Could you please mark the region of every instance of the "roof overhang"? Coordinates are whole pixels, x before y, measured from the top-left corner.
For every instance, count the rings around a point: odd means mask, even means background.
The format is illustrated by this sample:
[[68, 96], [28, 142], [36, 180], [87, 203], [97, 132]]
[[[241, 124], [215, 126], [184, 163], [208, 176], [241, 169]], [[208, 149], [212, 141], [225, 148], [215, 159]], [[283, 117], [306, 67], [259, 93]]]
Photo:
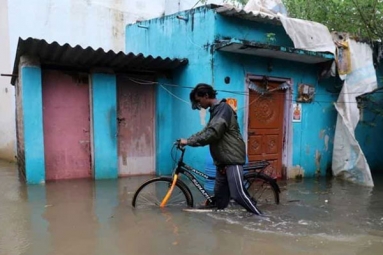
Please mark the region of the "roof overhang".
[[282, 25], [282, 24], [280, 20], [277, 15], [273, 15], [269, 13], [258, 11], [246, 11], [244, 10], [228, 4], [220, 5], [210, 4], [210, 8], [214, 9], [218, 14], [229, 17], [233, 17], [241, 19], [259, 22], [268, 23], [275, 25]]
[[86, 71], [107, 69], [117, 73], [148, 72], [167, 72], [175, 69], [188, 63], [188, 59], [154, 57], [150, 55], [146, 56], [140, 53], [139, 54], [118, 52], [118, 53], [111, 50], [105, 52], [102, 48], [94, 49], [90, 47], [84, 48], [78, 45], [73, 47], [68, 44], [61, 45], [56, 42], [49, 43], [44, 40], [31, 38], [23, 39], [19, 38], [15, 59], [11, 84], [15, 85], [16, 79], [18, 75], [20, 58], [24, 55], [37, 58], [42, 66], [53, 66], [57, 68], [69, 68], [73, 70]]
[[280, 59], [299, 62], [311, 64], [315, 64], [330, 61], [334, 59], [333, 53], [321, 52], [317, 52], [305, 50], [297, 49], [296, 48], [279, 46], [248, 41], [242, 41], [234, 39], [229, 40], [221, 40], [217, 42], [214, 46], [215, 50], [240, 54], [244, 54], [258, 56], [263, 57]]

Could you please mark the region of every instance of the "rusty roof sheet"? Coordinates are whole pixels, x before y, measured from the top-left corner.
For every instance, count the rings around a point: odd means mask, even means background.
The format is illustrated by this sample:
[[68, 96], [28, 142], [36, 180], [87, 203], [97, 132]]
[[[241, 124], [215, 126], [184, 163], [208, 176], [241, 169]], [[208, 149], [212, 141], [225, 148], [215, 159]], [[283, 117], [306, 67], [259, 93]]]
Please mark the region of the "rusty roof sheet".
[[42, 65], [48, 65], [72, 68], [78, 70], [88, 71], [92, 69], [101, 68], [107, 68], [117, 72], [136, 72], [149, 71], [162, 72], [172, 70], [188, 63], [188, 59], [167, 58], [148, 56], [142, 54], [138, 54], [109, 51], [105, 52], [102, 48], [94, 49], [90, 47], [84, 48], [78, 45], [73, 47], [68, 44], [61, 45], [56, 42], [49, 43], [44, 40], [32, 38], [23, 39], [19, 38], [15, 59], [11, 84], [15, 84], [18, 73], [19, 60], [21, 56], [26, 55], [37, 57]]
[[213, 4], [209, 6], [216, 11], [219, 14], [226, 16], [232, 16], [238, 18], [256, 21], [269, 23], [277, 25], [281, 25], [282, 24], [279, 18], [275, 15], [275, 16], [264, 12], [254, 11], [247, 12], [242, 9], [237, 8], [231, 5], [215, 5]]

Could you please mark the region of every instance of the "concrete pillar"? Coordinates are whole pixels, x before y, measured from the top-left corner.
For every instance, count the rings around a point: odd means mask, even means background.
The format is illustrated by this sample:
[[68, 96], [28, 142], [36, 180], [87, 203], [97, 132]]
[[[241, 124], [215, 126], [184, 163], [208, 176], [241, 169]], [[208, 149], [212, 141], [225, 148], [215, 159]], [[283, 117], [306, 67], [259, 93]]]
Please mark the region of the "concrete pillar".
[[19, 125], [19, 133], [18, 138], [20, 138], [18, 152], [24, 155], [18, 155], [18, 159], [24, 162], [19, 162], [19, 165], [24, 163], [26, 180], [28, 184], [36, 184], [45, 182], [45, 169], [44, 146], [43, 123], [42, 92], [42, 76], [40, 64], [37, 60], [27, 56], [22, 56], [20, 59], [19, 72], [19, 82], [18, 86], [21, 91], [21, 97], [19, 102], [21, 102], [20, 111], [17, 116]]
[[94, 175], [95, 179], [113, 179], [118, 177], [118, 154], [117, 150], [118, 146], [117, 135], [117, 93], [116, 74], [91, 73], [91, 78], [91, 105], [93, 133], [93, 159]]

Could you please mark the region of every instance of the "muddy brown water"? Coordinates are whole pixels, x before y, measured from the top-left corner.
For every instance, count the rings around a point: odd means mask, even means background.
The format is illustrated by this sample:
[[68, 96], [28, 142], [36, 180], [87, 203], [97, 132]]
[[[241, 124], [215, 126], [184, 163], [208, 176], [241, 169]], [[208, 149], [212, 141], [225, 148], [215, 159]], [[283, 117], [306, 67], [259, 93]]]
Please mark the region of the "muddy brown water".
[[33, 254], [72, 254], [106, 254], [110, 255], [129, 254], [145, 255], [150, 254], [210, 254], [214, 255], [239, 254], [383, 254], [383, 178], [374, 175], [375, 188], [367, 188], [334, 179], [307, 179], [298, 182], [294, 180], [280, 183], [282, 189], [281, 204], [261, 208], [267, 216], [259, 217], [245, 212], [189, 213], [176, 209], [135, 210], [130, 205], [133, 193], [140, 183], [149, 177], [136, 177], [105, 181], [77, 180], [71, 181], [51, 182], [44, 185], [27, 186], [19, 180], [15, 165], [0, 161], [0, 255]]

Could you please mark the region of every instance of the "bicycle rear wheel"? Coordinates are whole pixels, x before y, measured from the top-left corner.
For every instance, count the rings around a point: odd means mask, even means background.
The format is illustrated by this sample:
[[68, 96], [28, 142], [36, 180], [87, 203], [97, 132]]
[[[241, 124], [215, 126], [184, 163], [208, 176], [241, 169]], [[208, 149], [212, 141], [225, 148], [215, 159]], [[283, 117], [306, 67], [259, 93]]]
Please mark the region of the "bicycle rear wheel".
[[275, 180], [271, 178], [271, 177], [261, 173], [250, 173], [252, 172], [244, 174], [244, 184], [251, 198], [255, 200], [258, 205], [273, 204], [279, 204], [279, 196], [280, 190]]
[[[158, 178], [151, 179], [144, 183], [138, 188], [133, 197], [132, 202], [132, 207], [143, 209], [143, 208], [158, 207], [160, 206], [162, 200], [171, 186], [173, 179], [170, 177], [156, 177]], [[183, 182], [177, 181], [173, 191], [165, 207], [193, 207], [193, 198], [190, 191]]]

